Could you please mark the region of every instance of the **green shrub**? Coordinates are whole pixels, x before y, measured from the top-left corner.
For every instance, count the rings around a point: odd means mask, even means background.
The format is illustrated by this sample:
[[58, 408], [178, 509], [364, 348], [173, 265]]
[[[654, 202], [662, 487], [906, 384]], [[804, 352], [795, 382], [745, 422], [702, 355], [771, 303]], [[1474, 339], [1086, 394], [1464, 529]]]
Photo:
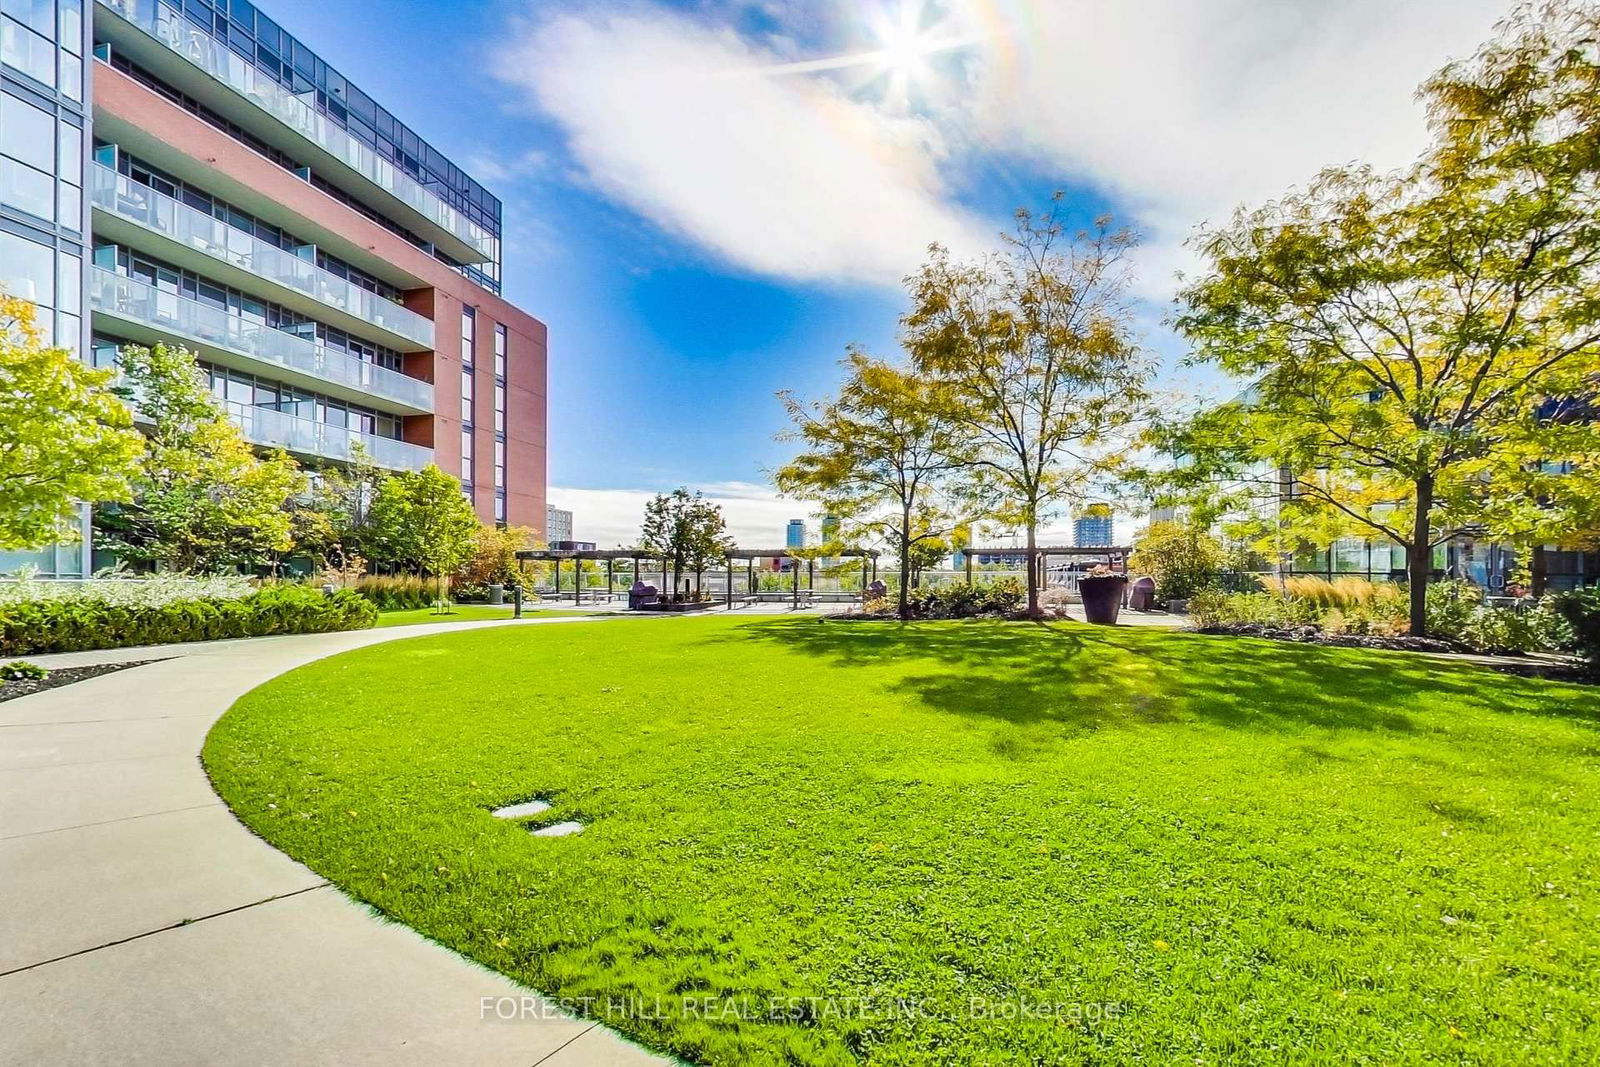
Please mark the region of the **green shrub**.
[[373, 603], [381, 611], [411, 610], [430, 607], [439, 597], [437, 580], [414, 575], [368, 575], [359, 579], [353, 587], [355, 592]]
[[1551, 598], [1553, 611], [1569, 626], [1569, 646], [1585, 660], [1592, 672], [1600, 673], [1600, 587], [1560, 593]]
[[1453, 580], [1430, 583], [1425, 595], [1427, 624], [1430, 636], [1458, 643], [1475, 651], [1489, 653], [1523, 653], [1554, 650], [1570, 644], [1573, 630], [1557, 608], [1556, 598], [1547, 598], [1536, 605], [1511, 608], [1494, 608], [1483, 603], [1481, 590], [1469, 582]]
[[1020, 581], [1013, 577], [1004, 577], [991, 582], [968, 584], [959, 582], [913, 591], [907, 602], [914, 617], [932, 619], [969, 618], [989, 614], [1007, 614], [1017, 611], [1021, 606], [1025, 593]]
[[1475, 585], [1459, 580], [1447, 580], [1430, 583], [1425, 592], [1425, 613], [1429, 634], [1440, 639], [1465, 642], [1465, 636], [1474, 616], [1481, 604], [1481, 594]]
[[1155, 580], [1157, 597], [1162, 601], [1189, 598], [1215, 584], [1224, 562], [1223, 546], [1201, 525], [1171, 521], [1156, 521], [1138, 534], [1128, 565], [1131, 574], [1148, 574]]
[[50, 672], [46, 669], [30, 662], [18, 660], [0, 666], [0, 681], [42, 680], [48, 677]]
[[316, 633], [369, 628], [377, 622], [377, 608], [352, 590], [337, 590], [331, 595], [298, 583], [267, 585], [244, 597], [179, 601], [140, 605], [87, 600], [40, 600], [0, 604], [0, 655], [24, 655], [281, 634]]

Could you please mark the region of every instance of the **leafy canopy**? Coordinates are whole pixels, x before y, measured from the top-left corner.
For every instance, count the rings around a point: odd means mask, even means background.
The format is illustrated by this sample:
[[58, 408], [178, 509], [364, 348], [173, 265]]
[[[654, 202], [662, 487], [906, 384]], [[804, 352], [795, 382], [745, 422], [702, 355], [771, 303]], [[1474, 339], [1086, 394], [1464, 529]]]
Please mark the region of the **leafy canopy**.
[[481, 524], [471, 504], [465, 499], [459, 482], [431, 463], [421, 470], [395, 473], [382, 481], [370, 509], [371, 541], [387, 562], [399, 567], [417, 570], [441, 578], [451, 575], [472, 556]]
[[[956, 401], [957, 423], [976, 448], [974, 464], [1006, 499], [1002, 512], [1026, 528], [1031, 548], [1038, 524], [1055, 504], [1070, 498], [1081, 499], [1095, 479], [1104, 475], [1122, 453], [1125, 432], [1143, 412], [1151, 367], [1133, 340], [1130, 311], [1124, 300], [1127, 278], [1125, 259], [1135, 237], [1100, 218], [1093, 230], [1069, 235], [1058, 215], [1060, 197], [1041, 217], [1021, 210], [1006, 252], [963, 264], [935, 245], [922, 269], [908, 280], [912, 306], [901, 322], [916, 372], [941, 383]], [[1029, 611], [1038, 613], [1037, 575], [1029, 568]]]
[[160, 564], [175, 570], [212, 573], [232, 569], [262, 567], [293, 547], [293, 504], [306, 491], [307, 481], [298, 464], [282, 450], [258, 456], [211, 391], [191, 352], [161, 343], [152, 347], [124, 345], [118, 355], [123, 391], [146, 426], [146, 457], [133, 484], [133, 501], [113, 507], [97, 509], [95, 518], [105, 543], [126, 561]]
[[642, 553], [654, 555], [669, 561], [674, 574], [681, 576], [685, 572], [700, 574], [714, 563], [723, 559], [723, 553], [732, 546], [721, 509], [696, 491], [692, 493], [684, 486], [666, 494], [657, 494], [647, 503], [638, 546]]
[[776, 485], [787, 495], [816, 502], [825, 513], [840, 519], [839, 539], [878, 538], [888, 543], [899, 558], [901, 614], [907, 613], [907, 591], [913, 574], [948, 554], [946, 538], [967, 518], [975, 500], [963, 476], [977, 458], [948, 385], [877, 360], [852, 348], [843, 363], [847, 375], [835, 400], [807, 405], [788, 393], [779, 394], [795, 426], [785, 437], [802, 442], [804, 451], [775, 473]]
[[35, 304], [0, 294], [0, 549], [32, 548], [76, 537], [79, 501], [127, 501], [145, 448], [127, 407], [110, 387], [112, 372], [89, 367], [66, 349], [45, 345], [37, 328]]
[[1503, 536], [1547, 534], [1563, 525], [1562, 508], [1593, 515], [1600, 439], [1583, 409], [1600, 369], [1600, 133], [1595, 95], [1600, 17], [1593, 6], [1564, 1], [1519, 7], [1475, 57], [1444, 69], [1421, 88], [1433, 127], [1433, 144], [1413, 167], [1391, 175], [1352, 166], [1325, 171], [1308, 187], [1200, 233], [1195, 243], [1209, 267], [1181, 293], [1177, 325], [1195, 345], [1196, 357], [1253, 383], [1240, 400], [1163, 431], [1161, 443], [1187, 460], [1173, 474], [1174, 485], [1215, 502], [1219, 486], [1282, 498], [1284, 527], [1319, 544], [1350, 533], [1388, 538], [1406, 547], [1412, 563], [1412, 632], [1424, 631], [1423, 594], [1434, 544], [1478, 523]]

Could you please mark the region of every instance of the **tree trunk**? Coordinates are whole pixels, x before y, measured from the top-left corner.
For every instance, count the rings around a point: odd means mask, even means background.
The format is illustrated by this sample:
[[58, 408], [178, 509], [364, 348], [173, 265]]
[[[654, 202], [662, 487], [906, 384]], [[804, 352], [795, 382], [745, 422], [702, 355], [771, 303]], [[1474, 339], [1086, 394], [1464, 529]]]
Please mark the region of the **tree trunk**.
[[1412, 636], [1427, 636], [1426, 591], [1432, 568], [1431, 508], [1433, 503], [1434, 479], [1430, 476], [1416, 481], [1416, 504], [1411, 543], [1407, 546], [1409, 594], [1409, 630]]
[[1530, 586], [1529, 593], [1535, 597], [1543, 597], [1548, 584], [1548, 560], [1544, 544], [1539, 544], [1531, 547], [1529, 572], [1530, 576]]
[[899, 561], [900, 575], [898, 597], [898, 614], [901, 621], [909, 618], [910, 549], [910, 508], [903, 508], [902, 515], [901, 536], [899, 546]]
[[1027, 524], [1026, 546], [1028, 551], [1026, 559], [1027, 581], [1027, 615], [1032, 618], [1040, 618], [1038, 570], [1035, 557], [1036, 547], [1036, 522], [1031, 516]]

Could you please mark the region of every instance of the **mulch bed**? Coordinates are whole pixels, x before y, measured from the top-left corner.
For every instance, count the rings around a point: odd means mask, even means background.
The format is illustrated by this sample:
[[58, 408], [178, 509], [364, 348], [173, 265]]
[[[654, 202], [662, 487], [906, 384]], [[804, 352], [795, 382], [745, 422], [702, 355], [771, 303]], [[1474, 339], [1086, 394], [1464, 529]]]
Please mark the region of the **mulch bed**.
[[114, 663], [52, 669], [46, 678], [0, 682], [0, 703], [107, 674], [160, 660], [144, 660], [142, 661]]

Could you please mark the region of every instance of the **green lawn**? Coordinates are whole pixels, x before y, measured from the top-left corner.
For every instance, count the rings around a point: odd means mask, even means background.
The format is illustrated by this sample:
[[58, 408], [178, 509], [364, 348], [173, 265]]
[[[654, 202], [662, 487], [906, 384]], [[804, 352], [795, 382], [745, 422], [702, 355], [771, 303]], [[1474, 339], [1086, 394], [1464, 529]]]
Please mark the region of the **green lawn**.
[[[1567, 1065], [1600, 1061], [1600, 691], [1524, 680], [1408, 656], [1156, 631], [996, 623], [832, 623], [723, 617], [469, 631], [366, 648], [308, 665], [249, 694], [211, 732], [203, 757], [223, 798], [258, 833], [385, 914], [665, 1051], [711, 1063], [1169, 1064], [1474, 1063]], [[577, 818], [588, 827], [575, 837], [539, 838], [488, 809], [537, 796], [554, 802], [537, 824]]]
[[[449, 614], [441, 616], [432, 608], [426, 608], [381, 612], [376, 625], [381, 628], [385, 627], [454, 622], [505, 620], [513, 618], [513, 609], [510, 605], [496, 606], [481, 604], [455, 604]], [[524, 617], [573, 616], [588, 615], [593, 613], [577, 610], [547, 609], [525, 606]]]

